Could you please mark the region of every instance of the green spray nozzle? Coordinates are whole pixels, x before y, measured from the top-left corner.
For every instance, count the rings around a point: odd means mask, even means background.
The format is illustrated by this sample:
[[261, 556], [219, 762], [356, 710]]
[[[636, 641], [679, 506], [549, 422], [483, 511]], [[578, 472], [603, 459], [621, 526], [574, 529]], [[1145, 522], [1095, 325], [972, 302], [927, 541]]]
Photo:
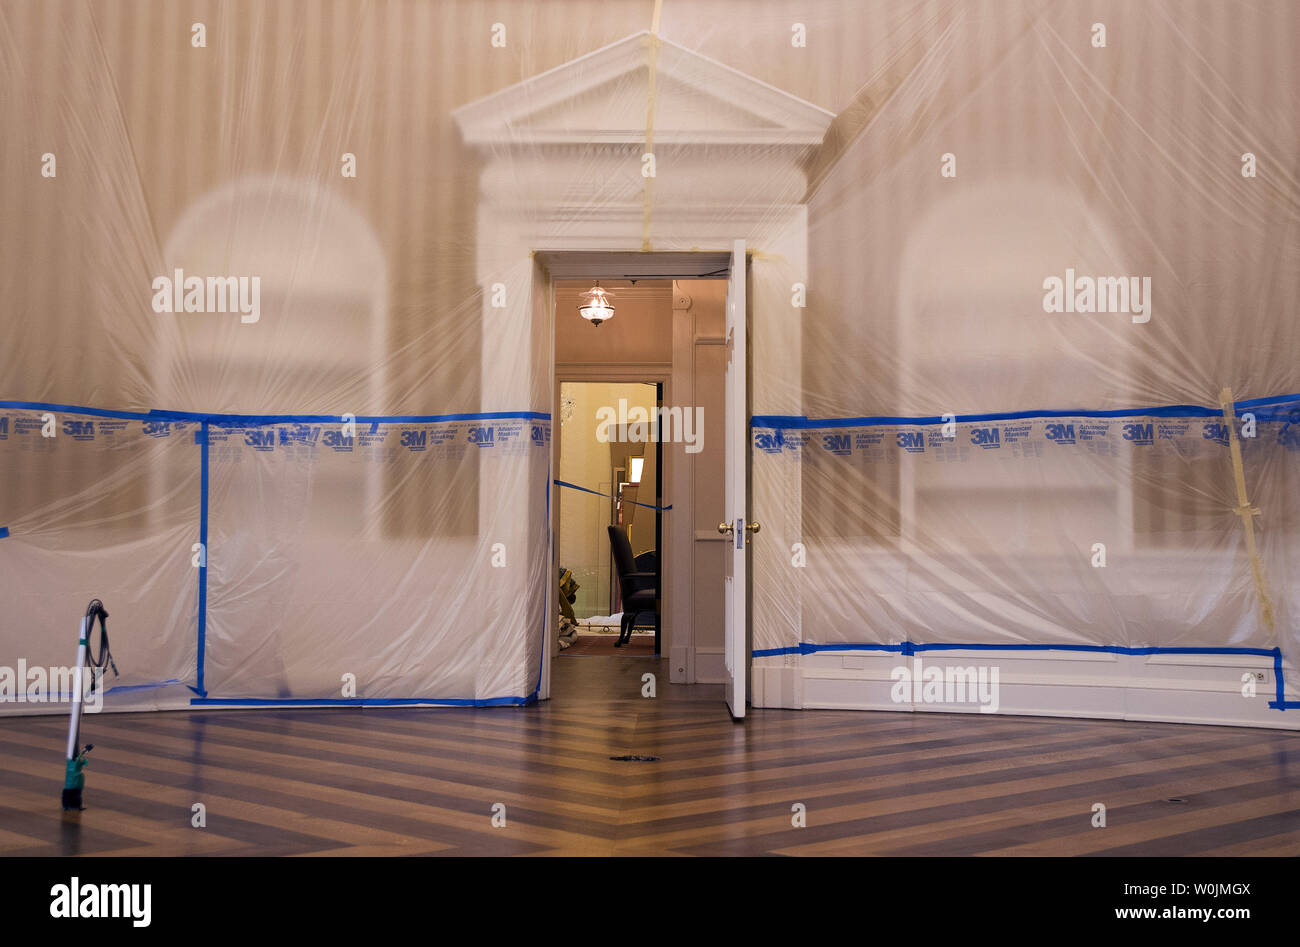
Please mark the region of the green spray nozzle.
[[85, 780], [84, 771], [88, 762], [87, 755], [93, 748], [93, 744], [88, 744], [76, 757], [66, 761], [65, 774], [65, 789], [83, 789]]

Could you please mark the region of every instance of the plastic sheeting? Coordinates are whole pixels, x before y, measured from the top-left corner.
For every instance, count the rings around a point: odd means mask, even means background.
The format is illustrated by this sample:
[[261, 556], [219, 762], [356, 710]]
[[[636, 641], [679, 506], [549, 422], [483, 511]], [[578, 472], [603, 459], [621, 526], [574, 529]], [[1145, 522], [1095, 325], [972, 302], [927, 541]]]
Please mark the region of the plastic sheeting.
[[[785, 489], [799, 484], [798, 518], [786, 517], [784, 540], [807, 543], [807, 575], [794, 599], [756, 605], [784, 616], [755, 631], [758, 653], [772, 658], [847, 645], [896, 650], [956, 644], [1089, 650], [1234, 649], [1274, 658], [1278, 678], [1266, 698], [1284, 701], [1281, 654], [1293, 661], [1300, 643], [1295, 584], [1300, 545], [1297, 336], [1297, 82], [1273, 31], [1295, 35], [1295, 8], [1251, 3], [1230, 17], [1210, 5], [976, 4], [921, 27], [863, 131], [825, 171], [809, 202], [811, 291], [803, 321], [801, 410], [755, 421], [756, 467]], [[1235, 484], [1231, 440], [1241, 449], [1244, 493]], [[1252, 557], [1240, 512], [1245, 506], [1259, 545]], [[1225, 419], [1219, 400], [1225, 388], [1238, 400]]]
[[[0, 5], [2, 151], [0, 458], [0, 664], [65, 665], [86, 600], [104, 599], [121, 678], [108, 706], [204, 701], [524, 702], [537, 694], [547, 619], [551, 315], [534, 249], [719, 250], [742, 238], [751, 249], [752, 516], [756, 521], [752, 633], [757, 662], [790, 661], [813, 648], [963, 644], [1300, 651], [1296, 589], [1300, 537], [1297, 294], [1300, 260], [1295, 4], [1158, 2], [611, 3], [211, 3], [121, 2]], [[1139, 280], [1124, 311], [1044, 311], [1047, 279]], [[167, 312], [157, 279], [234, 277]], [[1244, 500], [1234, 478], [1233, 439], [1241, 455]], [[1243, 507], [1258, 541], [1249, 555]]]

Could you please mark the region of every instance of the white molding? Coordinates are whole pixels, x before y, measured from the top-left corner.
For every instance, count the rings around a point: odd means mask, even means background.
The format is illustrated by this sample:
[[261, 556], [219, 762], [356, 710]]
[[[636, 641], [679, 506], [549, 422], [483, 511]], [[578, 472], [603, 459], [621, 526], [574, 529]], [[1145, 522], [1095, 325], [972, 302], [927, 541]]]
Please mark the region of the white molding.
[[[553, 332], [554, 280], [573, 278], [715, 278], [729, 269], [733, 245], [740, 239], [768, 254], [766, 267], [787, 267], [803, 278], [806, 249], [806, 207], [797, 202], [807, 189], [803, 161], [823, 138], [834, 114], [672, 42], [660, 43], [655, 59], [660, 91], [670, 103], [684, 83], [693, 108], [678, 113], [687, 120], [674, 128], [673, 109], [661, 110], [655, 129], [656, 144], [668, 143], [675, 176], [657, 189], [650, 222], [639, 167], [639, 148], [645, 143], [644, 112], [626, 108], [626, 88], [610, 89], [611, 82], [627, 75], [627, 87], [648, 76], [651, 35], [644, 31], [455, 110], [454, 116], [466, 143], [479, 149], [484, 165], [479, 181], [476, 275], [483, 286], [482, 410], [513, 408], [528, 397], [527, 380], [538, 370], [550, 370], [551, 377], [592, 379], [589, 365], [557, 362], [553, 351], [544, 356], [521, 345], [510, 360], [497, 356], [503, 326], [521, 336], [544, 314], [526, 312], [537, 277], [528, 262], [540, 264], [551, 287], [548, 325]], [[721, 682], [726, 675], [723, 650], [695, 650], [690, 574], [669, 562], [665, 591], [666, 644], [672, 655], [671, 680]], [[692, 382], [679, 369], [695, 363], [695, 332], [680, 334], [674, 318], [672, 381], [664, 395], [669, 404], [692, 404]], [[666, 456], [664, 476], [684, 505], [673, 519], [672, 536], [693, 544], [692, 491], [681, 488], [685, 467], [672, 473]], [[592, 203], [587, 190], [592, 166], [604, 167], [618, 179], [609, 199]], [[498, 515], [485, 498], [499, 495], [489, 479], [501, 473], [484, 469], [480, 505], [480, 528]], [[505, 313], [489, 310], [488, 288], [499, 281], [510, 286], [512, 300]], [[797, 347], [780, 346], [775, 360], [785, 375], [798, 375]], [[563, 115], [568, 101], [572, 127], [529, 122], [550, 107]], [[582, 129], [601, 111], [612, 113], [609, 125]], [[697, 121], [712, 102], [721, 121]], [[759, 153], [733, 146], [752, 141], [769, 145]], [[780, 294], [766, 300], [773, 312], [786, 310]], [[690, 182], [685, 189], [669, 186], [673, 180]], [[647, 241], [660, 250], [645, 254]]]
[[708, 684], [723, 684], [729, 676], [726, 670], [724, 648], [708, 648], [695, 646], [694, 651], [694, 659], [695, 675], [693, 683]]
[[[598, 279], [609, 296], [616, 301], [628, 299], [662, 301], [670, 300], [672, 296], [671, 281], [651, 279], [638, 280], [638, 285], [627, 285], [625, 281], [584, 274], [586, 279], [565, 278], [565, 286], [555, 285], [556, 300], [563, 299], [567, 302], [571, 298], [577, 299], [590, 289], [593, 282]], [[668, 281], [669, 287], [660, 285]], [[561, 281], [555, 278], [556, 283]]]
[[452, 114], [467, 143], [475, 145], [520, 144], [619, 144], [644, 143], [647, 134], [643, 121], [628, 122], [626, 127], [551, 127], [529, 124], [540, 114], [579, 99], [605, 85], [643, 71], [648, 85], [651, 44], [658, 44], [654, 66], [661, 97], [670, 83], [680, 83], [692, 94], [714, 101], [734, 114], [737, 102], [744, 103], [744, 121], [731, 127], [675, 128], [662, 109], [655, 130], [656, 144], [760, 144], [799, 147], [820, 145], [835, 114], [706, 56], [644, 30], [455, 109]]
[[[1235, 655], [1133, 655], [987, 651], [955, 652], [924, 652], [918, 656], [930, 666], [959, 661], [999, 666], [1000, 715], [1050, 716], [1182, 723], [1300, 730], [1300, 715], [1268, 708], [1276, 689], [1271, 657]], [[894, 653], [860, 652], [801, 656], [802, 666], [792, 668], [757, 658], [754, 668], [756, 706], [799, 707], [805, 709], [878, 710], [896, 712], [979, 713], [975, 704], [896, 704], [891, 699], [891, 668], [915, 658]], [[1254, 698], [1242, 697], [1239, 678], [1243, 668], [1265, 673]], [[810, 658], [842, 658], [853, 661], [853, 666], [835, 666], [833, 662], [808, 663]]]
[[612, 382], [635, 381], [666, 382], [670, 380], [672, 373], [672, 362], [609, 363], [597, 362], [586, 363], [578, 362], [556, 362], [555, 364], [555, 380], [563, 382], [595, 382], [608, 381]]
[[643, 252], [615, 246], [609, 249], [579, 249], [567, 245], [549, 250], [540, 250], [536, 255], [546, 265], [554, 280], [582, 280], [598, 278], [605, 280], [622, 280], [626, 277], [648, 280], [660, 278], [666, 269], [669, 273], [680, 270], [683, 275], [670, 276], [671, 281], [694, 279], [716, 279], [718, 270], [725, 271], [729, 263], [729, 255], [722, 251], [675, 251], [657, 252], [647, 257]]
[[[1271, 668], [1273, 664], [1273, 658], [1253, 655], [1227, 654], [1166, 654], [1146, 655], [1146, 663], [1151, 666], [1188, 666], [1213, 667], [1258, 668], [1264, 666]], [[1284, 670], [1291, 670], [1293, 666], [1289, 659], [1284, 658], [1283, 665]]]

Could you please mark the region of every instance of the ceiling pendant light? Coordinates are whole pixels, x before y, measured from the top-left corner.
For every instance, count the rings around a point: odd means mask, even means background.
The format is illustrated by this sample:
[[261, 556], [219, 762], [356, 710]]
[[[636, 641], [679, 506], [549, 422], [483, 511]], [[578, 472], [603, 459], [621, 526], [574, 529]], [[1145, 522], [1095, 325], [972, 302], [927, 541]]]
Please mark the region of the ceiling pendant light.
[[612, 296], [607, 295], [597, 282], [593, 288], [580, 296], [584, 301], [578, 308], [581, 315], [596, 327], [614, 316], [614, 306], [612, 302]]

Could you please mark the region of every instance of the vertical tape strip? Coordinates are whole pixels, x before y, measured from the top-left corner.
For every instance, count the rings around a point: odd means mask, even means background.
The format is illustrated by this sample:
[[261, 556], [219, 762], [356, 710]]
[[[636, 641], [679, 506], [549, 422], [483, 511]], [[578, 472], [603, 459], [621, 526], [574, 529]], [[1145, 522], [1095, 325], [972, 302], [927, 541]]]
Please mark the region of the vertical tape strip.
[[1285, 699], [1285, 689], [1283, 675], [1283, 657], [1280, 648], [1274, 648], [1273, 663], [1275, 675], [1275, 689], [1276, 699], [1275, 704], [1277, 709], [1284, 710], [1289, 706], [1297, 706], [1296, 702], [1288, 703]]
[[209, 501], [209, 422], [205, 420], [202, 424], [200, 433], [201, 445], [200, 549], [198, 604], [198, 625], [196, 690], [202, 698], [207, 696], [204, 679], [205, 673], [207, 586], [208, 525]]
[[[532, 692], [526, 699], [529, 704], [539, 699], [543, 671], [547, 656], [546, 652], [550, 645], [549, 633], [551, 626], [551, 614], [558, 613], [558, 602], [550, 614], [544, 613], [543, 618], [541, 653], [539, 664], [539, 673], [537, 682]], [[548, 540], [547, 545], [547, 576], [551, 575], [550, 569], [555, 558], [553, 554], [554, 536], [552, 527], [551, 502], [553, 483], [551, 464], [551, 458], [548, 457], [548, 469], [546, 489], [546, 520]], [[549, 592], [547, 598], [549, 603]]]
[[[657, 58], [660, 42], [658, 34], [662, 9], [662, 0], [655, 0], [651, 29], [648, 39], [648, 68], [647, 111], [645, 141], [645, 154], [653, 156]], [[654, 176], [646, 174], [643, 154], [642, 172], [645, 180], [641, 251], [647, 252], [652, 250], [651, 235], [651, 212], [653, 200]], [[652, 170], [657, 175], [657, 160]]]
[[1223, 388], [1220, 393], [1220, 403], [1228, 431], [1230, 451], [1238, 505], [1235, 511], [1241, 517], [1245, 533], [1246, 548], [1250, 559], [1254, 582], [1261, 604], [1261, 615], [1267, 631], [1269, 646], [1277, 646], [1273, 606], [1268, 593], [1262, 566], [1257, 549], [1253, 517], [1261, 511], [1251, 506], [1248, 499], [1241, 450], [1236, 430], [1235, 405], [1231, 388]]

